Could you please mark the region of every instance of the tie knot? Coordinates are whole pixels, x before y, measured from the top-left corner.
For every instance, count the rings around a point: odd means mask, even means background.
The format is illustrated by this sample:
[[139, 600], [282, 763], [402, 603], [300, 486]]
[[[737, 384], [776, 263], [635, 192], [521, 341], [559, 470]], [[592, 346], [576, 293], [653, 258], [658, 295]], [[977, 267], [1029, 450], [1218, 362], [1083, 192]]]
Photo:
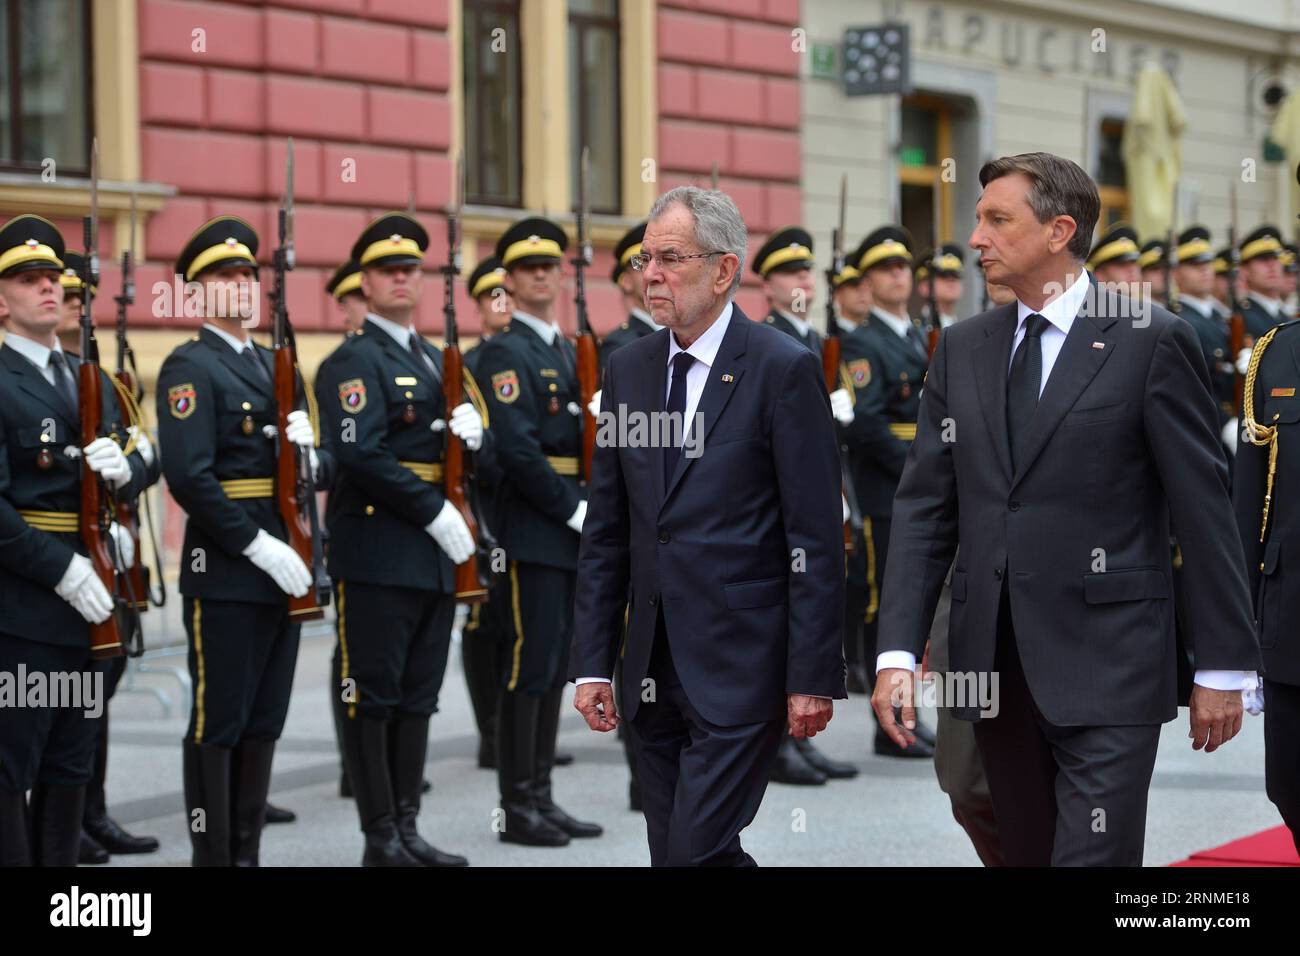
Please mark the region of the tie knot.
[[674, 377], [689, 371], [695, 361], [695, 357], [689, 353], [683, 351], [674, 356], [673, 363], [673, 369]]
[[1046, 319], [1040, 314], [1034, 313], [1026, 317], [1025, 324], [1025, 337], [1040, 337], [1046, 324]]
[[67, 367], [66, 359], [62, 350], [53, 350], [50, 354], [49, 362], [54, 368], [62, 369]]

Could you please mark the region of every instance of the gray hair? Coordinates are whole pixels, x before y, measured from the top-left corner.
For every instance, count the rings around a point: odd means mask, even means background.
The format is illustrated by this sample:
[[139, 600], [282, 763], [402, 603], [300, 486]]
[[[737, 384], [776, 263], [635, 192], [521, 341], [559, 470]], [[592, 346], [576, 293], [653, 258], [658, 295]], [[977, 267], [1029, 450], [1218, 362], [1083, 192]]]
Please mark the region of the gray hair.
[[984, 164], [979, 173], [980, 184], [985, 187], [993, 180], [1015, 173], [1023, 173], [1032, 183], [1026, 198], [1038, 221], [1043, 224], [1055, 216], [1066, 215], [1074, 219], [1077, 229], [1068, 244], [1068, 250], [1075, 259], [1081, 262], [1088, 258], [1093, 232], [1100, 214], [1100, 200], [1097, 185], [1080, 166], [1069, 160], [1043, 151], [994, 159]]
[[720, 190], [708, 190], [688, 185], [676, 187], [657, 198], [647, 218], [652, 221], [662, 216], [674, 205], [680, 205], [692, 214], [695, 227], [695, 238], [702, 251], [720, 251], [737, 255], [738, 265], [728, 294], [733, 295], [740, 285], [747, 252], [748, 233], [738, 208], [732, 198]]

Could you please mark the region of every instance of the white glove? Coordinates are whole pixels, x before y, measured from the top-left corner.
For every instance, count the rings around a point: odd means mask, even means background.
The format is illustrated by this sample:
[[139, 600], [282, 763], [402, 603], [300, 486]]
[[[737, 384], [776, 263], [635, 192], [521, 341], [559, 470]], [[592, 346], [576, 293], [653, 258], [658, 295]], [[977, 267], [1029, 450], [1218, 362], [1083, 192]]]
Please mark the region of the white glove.
[[306, 411], [299, 409], [288, 413], [284, 430], [286, 439], [298, 447], [307, 455], [313, 480], [315, 480], [319, 467], [319, 462], [315, 449], [315, 434]]
[[473, 538], [464, 520], [455, 506], [446, 501], [438, 515], [425, 529], [454, 564], [462, 564], [474, 554], [475, 546]]
[[297, 552], [287, 544], [260, 528], [253, 541], [243, 550], [243, 554], [257, 567], [271, 577], [282, 591], [294, 597], [300, 597], [307, 594], [312, 582], [311, 574]]
[[116, 522], [110, 524], [109, 532], [114, 542], [119, 560], [122, 568], [129, 568], [133, 565], [135, 556], [134, 547], [134, 541], [128, 531]]
[[846, 389], [840, 388], [831, 392], [829, 396], [833, 417], [842, 425], [846, 426], [852, 423], [854, 416], [853, 403]]
[[449, 427], [453, 435], [462, 440], [470, 451], [476, 451], [480, 449], [484, 431], [481, 417], [472, 404], [467, 402], [459, 405], [452, 411]]
[[152, 466], [155, 459], [155, 452], [151, 443], [144, 430], [134, 426], [128, 426], [128, 433], [135, 442], [135, 447], [147, 466]]
[[1238, 354], [1236, 360], [1236, 367], [1237, 373], [1243, 376], [1247, 374], [1250, 358], [1254, 349], [1250, 348], [1242, 348]]
[[587, 501], [580, 501], [575, 511], [566, 522], [569, 527], [577, 533], [581, 534], [587, 508]]
[[55, 587], [56, 593], [76, 610], [90, 624], [100, 624], [107, 620], [112, 613], [114, 606], [113, 599], [95, 572], [91, 561], [83, 555], [74, 554], [61, 579]]
[[83, 449], [85, 460], [90, 469], [97, 474], [115, 490], [119, 489], [130, 482], [132, 475], [129, 464], [119, 445], [109, 437], [102, 437], [96, 439]]
[[1222, 434], [1222, 439], [1223, 443], [1230, 453], [1235, 455], [1239, 439], [1238, 422], [1235, 418], [1227, 421], [1223, 427]]
[[588, 412], [595, 418], [599, 416], [601, 402], [603, 390], [596, 390], [587, 406]]
[[1256, 717], [1265, 710], [1265, 703], [1264, 689], [1261, 681], [1257, 678], [1254, 686], [1244, 688], [1242, 692], [1242, 703], [1245, 711]]
[[842, 494], [842, 522], [848, 522], [851, 516], [851, 512], [846, 498]]

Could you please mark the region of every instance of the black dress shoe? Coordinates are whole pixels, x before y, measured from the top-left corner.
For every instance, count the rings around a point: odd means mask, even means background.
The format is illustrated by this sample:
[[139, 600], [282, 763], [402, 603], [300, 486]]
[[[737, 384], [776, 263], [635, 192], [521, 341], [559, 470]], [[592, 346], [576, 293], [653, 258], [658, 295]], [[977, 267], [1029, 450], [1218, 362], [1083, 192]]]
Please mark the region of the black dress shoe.
[[291, 810], [279, 807], [267, 802], [265, 808], [265, 824], [276, 824], [291, 823], [296, 821], [296, 813]]
[[548, 804], [539, 804], [539, 809], [542, 816], [546, 821], [572, 838], [592, 838], [602, 836], [603, 828], [597, 824], [578, 820], [552, 802]]
[[934, 758], [934, 748], [918, 736], [913, 743], [904, 748], [899, 746], [882, 731], [878, 731], [874, 740], [874, 754], [882, 756], [908, 758]]
[[83, 825], [83, 833], [90, 836], [96, 843], [111, 855], [141, 854], [156, 852], [159, 848], [159, 841], [153, 836], [135, 836], [127, 832], [110, 817], [106, 815], [97, 819], [85, 821]]
[[794, 746], [793, 737], [784, 735], [770, 777], [772, 782], [806, 786], [820, 786], [827, 782], [827, 775], [810, 764]]
[[110, 858], [108, 851], [83, 829], [81, 834], [78, 858], [78, 863], [82, 865], [98, 865], [108, 863]]
[[574, 756], [572, 753], [556, 751], [553, 762], [555, 766], [567, 766], [574, 762]]
[[934, 732], [922, 721], [918, 718], [913, 733], [916, 738], [926, 744], [933, 750], [937, 742]]
[[401, 840], [396, 827], [393, 823], [387, 823], [364, 833], [365, 847], [361, 864], [364, 867], [421, 867], [425, 865], [408, 851]]
[[863, 665], [859, 664], [852, 664], [847, 667], [846, 689], [849, 693], [866, 695], [872, 693], [873, 686]]
[[820, 771], [830, 779], [849, 779], [857, 776], [859, 770], [851, 764], [829, 758], [816, 749], [810, 740], [794, 740], [795, 748], [811, 766]]

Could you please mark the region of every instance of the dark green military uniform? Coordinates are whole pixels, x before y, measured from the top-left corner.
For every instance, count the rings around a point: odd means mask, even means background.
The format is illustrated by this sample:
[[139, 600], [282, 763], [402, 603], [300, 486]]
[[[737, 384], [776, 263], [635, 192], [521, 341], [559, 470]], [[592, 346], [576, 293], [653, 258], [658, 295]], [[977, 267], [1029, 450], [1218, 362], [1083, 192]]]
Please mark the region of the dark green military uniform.
[[[1271, 328], [1287, 320], [1283, 304], [1279, 302], [1269, 302], [1257, 293], [1252, 291], [1242, 298], [1241, 305], [1246, 334], [1257, 341]], [[1266, 225], [1254, 230], [1243, 239], [1240, 245], [1240, 260], [1241, 266], [1257, 258], [1278, 257], [1283, 251], [1280, 233], [1275, 227]]]
[[[108, 677], [112, 660], [91, 661], [89, 624], [56, 590], [75, 554], [87, 554], [78, 528], [82, 476], [80, 414], [77, 402], [81, 359], [19, 336], [11, 327], [0, 351], [0, 540], [0, 674], [18, 675], [20, 667], [30, 674], [75, 676], [78, 686]], [[0, 865], [73, 866], [77, 864], [85, 786], [90, 779], [99, 720], [85, 716], [94, 703], [84, 697], [80, 706], [23, 705], [11, 701], [0, 721]], [[0, 228], [0, 278], [13, 279], [21, 273], [47, 272], [58, 286], [65, 243], [55, 226], [38, 216], [18, 216]], [[101, 373], [103, 432], [126, 444], [125, 422], [108, 375]], [[131, 481], [114, 492], [115, 498], [132, 498], [157, 479], [159, 473], [135, 452], [128, 455]], [[115, 590], [120, 604], [125, 595], [120, 583]], [[127, 625], [119, 612], [119, 632]]]
[[[1193, 327], [1197, 334], [1211, 379], [1214, 394], [1220, 409], [1220, 427], [1234, 417], [1235, 389], [1235, 357], [1229, 354], [1229, 327], [1223, 316], [1214, 307], [1214, 299], [1203, 300], [1190, 298], [1184, 295], [1176, 303], [1176, 312]], [[1193, 225], [1179, 235], [1175, 255], [1179, 264], [1212, 262], [1215, 258], [1210, 245], [1210, 233], [1203, 227]]]
[[[289, 598], [273, 579], [242, 554], [261, 531], [283, 541], [288, 536], [274, 497], [278, 420], [273, 384], [273, 352], [250, 340], [239, 350], [212, 325], [207, 325], [166, 357], [159, 374], [156, 399], [163, 470], [172, 496], [187, 514], [179, 582], [192, 688], [191, 716], [184, 740], [184, 774], [187, 809], [205, 811], [205, 830], [190, 827], [194, 865], [256, 865], [274, 747], [287, 716], [301, 626], [289, 610]], [[202, 281], [206, 272], [234, 264], [256, 267], [257, 236], [247, 222], [223, 215], [202, 226], [187, 243], [175, 268], [188, 281]], [[317, 484], [328, 485], [331, 458], [323, 448], [318, 452]]]
[[1296, 571], [1300, 538], [1300, 358], [1300, 323], [1290, 322], [1272, 329], [1256, 344], [1246, 379], [1243, 424], [1244, 437], [1238, 449], [1233, 478], [1233, 498], [1255, 604], [1255, 617], [1263, 660], [1266, 792], [1279, 810], [1300, 851], [1300, 644], [1296, 639], [1296, 622], [1300, 615], [1300, 577]]

